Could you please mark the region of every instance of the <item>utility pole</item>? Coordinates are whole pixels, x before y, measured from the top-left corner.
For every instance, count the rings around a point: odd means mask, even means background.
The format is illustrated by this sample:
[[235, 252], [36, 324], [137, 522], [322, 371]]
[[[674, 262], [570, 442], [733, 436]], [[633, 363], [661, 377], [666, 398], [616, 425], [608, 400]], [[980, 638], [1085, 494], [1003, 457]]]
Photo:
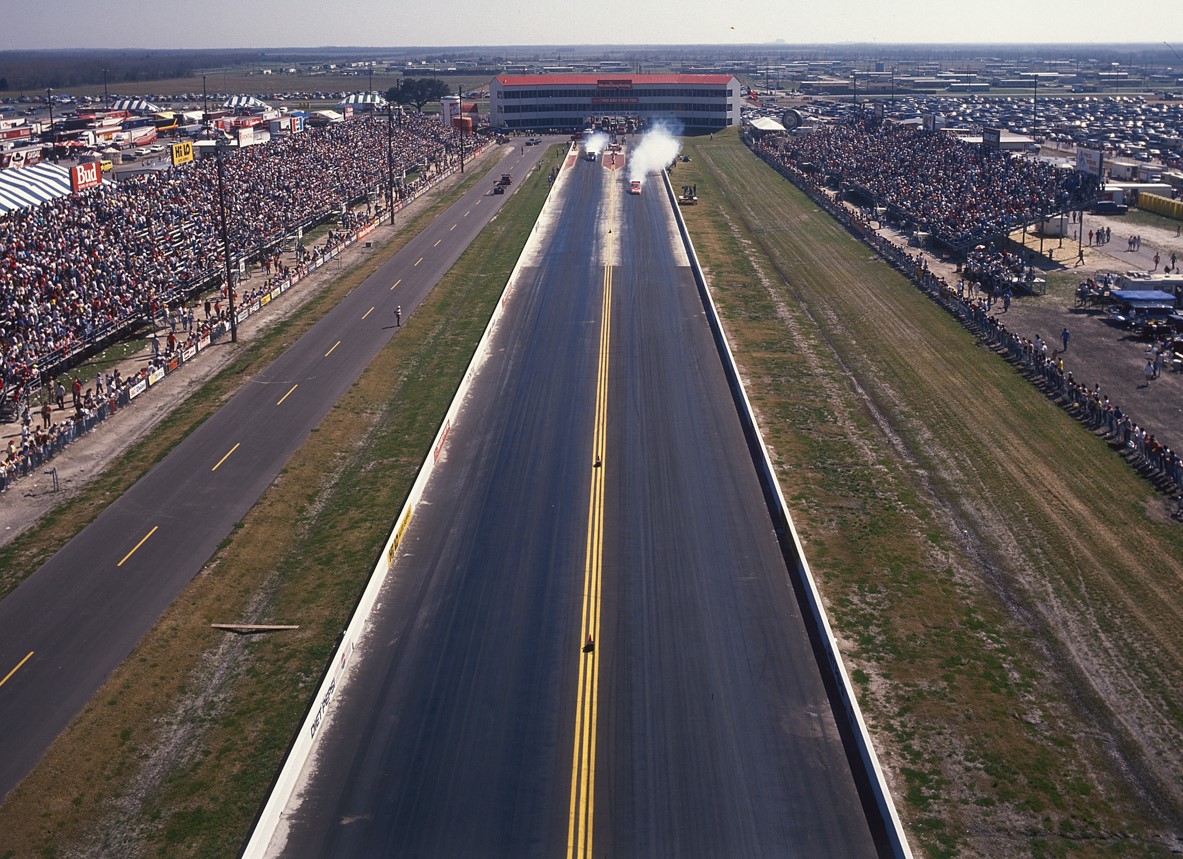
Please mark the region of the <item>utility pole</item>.
[[223, 156], [224, 141], [220, 138], [215, 146], [216, 155], [218, 182], [220, 218], [220, 229], [223, 248], [224, 262], [231, 333], [231, 343], [237, 343], [237, 331], [234, 304], [234, 287], [231, 266], [225, 195], [225, 186]]
[[[460, 172], [464, 174], [464, 144], [463, 125], [461, 124], [458, 129], [459, 137]], [[458, 114], [463, 114], [463, 104], [462, 85], [458, 83], [457, 87], [458, 93]]]
[[47, 88], [46, 92], [49, 111], [49, 123], [47, 135], [42, 135], [48, 137], [50, 143], [51, 155], [51, 159], [56, 163], [57, 159], [53, 128], [54, 121], [53, 116], [53, 107], [52, 88]]
[[387, 126], [388, 146], [387, 156], [388, 176], [388, 203], [390, 215], [390, 222], [392, 226], [394, 222], [393, 170], [393, 150], [392, 146], [393, 128], [393, 106], [388, 101], [388, 122]]
[[1036, 131], [1037, 111], [1038, 77], [1040, 73], [1036, 72], [1033, 75], [1034, 86], [1033, 93], [1032, 124], [1032, 135], [1033, 137]]

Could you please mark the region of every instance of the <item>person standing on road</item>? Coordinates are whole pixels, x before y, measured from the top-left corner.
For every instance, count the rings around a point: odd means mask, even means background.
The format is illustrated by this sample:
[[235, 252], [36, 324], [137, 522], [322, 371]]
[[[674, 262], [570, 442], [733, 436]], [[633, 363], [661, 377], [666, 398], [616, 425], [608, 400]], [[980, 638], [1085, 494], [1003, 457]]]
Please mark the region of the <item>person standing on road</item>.
[[1063, 345], [1062, 351], [1067, 351], [1069, 346], [1070, 332], [1066, 326], [1061, 333], [1062, 347]]
[[1153, 360], [1147, 360], [1144, 370], [1145, 381], [1147, 385], [1154, 379], [1155, 373], [1154, 363]]
[[401, 305], [397, 305], [395, 311], [396, 327], [401, 327]]

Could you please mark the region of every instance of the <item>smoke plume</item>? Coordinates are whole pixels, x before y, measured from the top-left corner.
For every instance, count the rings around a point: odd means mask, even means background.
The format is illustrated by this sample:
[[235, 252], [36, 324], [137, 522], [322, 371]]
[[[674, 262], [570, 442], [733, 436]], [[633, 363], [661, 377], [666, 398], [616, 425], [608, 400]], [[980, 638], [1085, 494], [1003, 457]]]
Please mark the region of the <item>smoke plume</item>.
[[632, 147], [628, 157], [628, 181], [643, 181], [648, 174], [658, 172], [673, 162], [680, 152], [680, 140], [672, 128], [664, 125], [657, 125], [644, 132], [639, 143]]
[[596, 132], [586, 138], [584, 145], [586, 151], [594, 154], [598, 157], [608, 145], [610, 141], [609, 135], [603, 132]]

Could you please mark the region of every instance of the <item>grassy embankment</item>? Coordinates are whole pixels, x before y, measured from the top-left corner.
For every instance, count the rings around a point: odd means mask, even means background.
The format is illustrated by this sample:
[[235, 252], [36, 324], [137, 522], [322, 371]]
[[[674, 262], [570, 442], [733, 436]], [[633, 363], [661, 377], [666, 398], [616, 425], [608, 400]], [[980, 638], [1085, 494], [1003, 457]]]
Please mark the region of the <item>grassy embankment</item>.
[[[111, 855], [226, 856], [235, 854], [262, 799], [426, 451], [546, 195], [545, 175], [556, 161], [549, 153], [540, 170], [524, 180], [513, 198], [339, 403], [216, 555], [0, 810], [0, 856]], [[280, 326], [175, 413], [154, 436], [107, 471], [86, 494], [0, 555], [0, 567], [12, 580], [36, 564], [163, 455], [416, 231], [414, 224], [355, 270], [346, 272], [300, 315]], [[299, 631], [255, 638], [235, 638], [208, 628], [217, 621], [296, 623]], [[415, 221], [423, 224], [451, 201], [452, 193]]]
[[1183, 607], [1180, 527], [1166, 517], [1163, 502], [1119, 459], [852, 237], [728, 133], [685, 143], [693, 162], [676, 166], [674, 184], [697, 183], [701, 204], [684, 210], [765, 434], [912, 842], [920, 856], [1160, 855], [1179, 833], [1183, 795], [1180, 762]]

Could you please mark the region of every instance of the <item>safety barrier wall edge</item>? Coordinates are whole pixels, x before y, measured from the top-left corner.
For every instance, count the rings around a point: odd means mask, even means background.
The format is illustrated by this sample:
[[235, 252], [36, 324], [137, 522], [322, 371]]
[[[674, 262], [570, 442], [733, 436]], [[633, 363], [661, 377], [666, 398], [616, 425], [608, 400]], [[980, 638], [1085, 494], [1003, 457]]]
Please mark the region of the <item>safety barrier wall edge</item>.
[[662, 177], [715, 343], [769, 504], [770, 511], [776, 520], [778, 539], [791, 538], [791, 546], [782, 545], [786, 558], [795, 560], [795, 568], [790, 571], [798, 578], [817, 637], [821, 640], [840, 699], [841, 713], [854, 740], [867, 784], [871, 791], [893, 856], [910, 858], [912, 854], [869, 734], [822, 602], [785, 500], [748, 396], [739, 375], [730, 346], [682, 215], [667, 171], [662, 171]]
[[507, 308], [508, 300], [517, 283], [526, 253], [539, 239], [542, 216], [552, 204], [555, 188], [564, 181], [568, 171], [561, 169], [488, 322], [467, 369], [424, 459], [423, 463], [352, 616], [296, 737], [290, 747], [266, 802], [260, 812], [240, 855], [246, 859], [260, 859], [265, 856], [278, 829], [283, 812], [292, 796], [304, 766], [315, 745], [316, 736], [324, 725], [324, 719], [331, 714], [331, 703], [349, 664], [354, 648], [364, 634], [367, 622], [388, 574], [396, 552], [410, 522], [416, 505], [421, 498], [473, 380], [489, 354], [488, 345]]

